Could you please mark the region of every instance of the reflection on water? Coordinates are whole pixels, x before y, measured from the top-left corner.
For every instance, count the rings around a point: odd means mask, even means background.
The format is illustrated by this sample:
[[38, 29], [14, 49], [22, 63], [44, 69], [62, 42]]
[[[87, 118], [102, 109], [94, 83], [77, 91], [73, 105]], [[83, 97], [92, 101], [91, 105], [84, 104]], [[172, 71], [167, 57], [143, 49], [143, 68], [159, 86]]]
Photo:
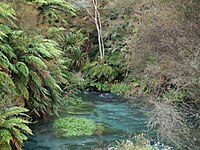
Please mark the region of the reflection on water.
[[108, 144], [117, 141], [115, 140], [123, 139], [127, 139], [128, 135], [136, 133], [143, 133], [147, 132], [146, 123], [147, 125], [147, 119], [141, 111], [141, 106], [132, 106], [129, 104], [120, 96], [104, 93], [96, 93], [95, 92], [88, 94], [84, 94], [81, 96], [83, 99], [83, 103], [78, 107], [72, 107], [66, 110], [63, 108], [61, 115], [63, 117], [73, 113], [74, 112], [79, 115], [87, 118], [92, 119], [97, 123], [104, 126], [104, 131], [103, 135], [98, 135], [77, 137], [67, 138], [62, 138], [56, 135], [52, 127], [53, 119], [48, 120], [40, 122], [33, 126], [34, 136], [30, 137], [28, 141], [25, 143], [24, 148], [26, 150], [88, 150], [92, 147], [106, 147], [110, 145]]

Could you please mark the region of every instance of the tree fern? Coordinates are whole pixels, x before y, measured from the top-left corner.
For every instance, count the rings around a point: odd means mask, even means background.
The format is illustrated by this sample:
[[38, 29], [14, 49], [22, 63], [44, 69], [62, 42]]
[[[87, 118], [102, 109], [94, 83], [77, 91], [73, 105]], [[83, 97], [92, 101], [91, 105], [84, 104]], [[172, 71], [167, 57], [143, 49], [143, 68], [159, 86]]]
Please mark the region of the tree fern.
[[84, 34], [83, 34], [81, 30], [73, 29], [75, 30], [70, 32], [64, 36], [64, 43], [63, 47], [64, 51], [64, 57], [68, 56], [71, 60], [70, 70], [71, 69], [76, 70], [76, 71], [81, 69], [85, 63], [88, 57], [86, 52], [84, 52], [84, 45], [86, 41], [89, 38]]
[[55, 42], [55, 41], [43, 38], [44, 37], [37, 36], [32, 39], [30, 39], [30, 40], [27, 44], [28, 49], [27, 50], [28, 53], [32, 54], [41, 58], [51, 58], [59, 56], [62, 52], [58, 49], [58, 43]]
[[[39, 35], [32, 35], [20, 30], [15, 30], [12, 28], [0, 23], [0, 80], [0, 84], [2, 87], [6, 85], [10, 88], [12, 82], [13, 90], [18, 94], [14, 96], [16, 103], [22, 103], [22, 105], [30, 109], [30, 111], [41, 117], [44, 115], [49, 114], [53, 112], [57, 113], [57, 109], [61, 100], [61, 96], [62, 92], [61, 86], [66, 86], [69, 82], [70, 76], [65, 75], [64, 72], [68, 72], [69, 60], [68, 58], [62, 59], [60, 58], [64, 55], [60, 48], [61, 46], [55, 41], [44, 37]], [[51, 17], [56, 17], [60, 19], [60, 11], [66, 13], [66, 12], [70, 13], [74, 15], [75, 10], [73, 6], [64, 0], [25, 0], [35, 5], [41, 15], [47, 15], [53, 14], [56, 16], [48, 16]], [[5, 7], [1, 4], [0, 9], [3, 7], [10, 11], [11, 14], [0, 14], [0, 20], [4, 20], [6, 15], [10, 19], [16, 19], [13, 17], [15, 14], [10, 7]], [[20, 138], [25, 139], [22, 134], [18, 134], [14, 139]], [[18, 130], [23, 130], [15, 125], [14, 132], [18, 133]]]
[[64, 0], [26, 0], [27, 2], [31, 2], [31, 4], [35, 4], [38, 8], [38, 10], [41, 16], [42, 15], [49, 17], [50, 20], [56, 20], [58, 19], [63, 21], [64, 22], [65, 22], [65, 18], [64, 20], [59, 13], [66, 13], [73, 16], [75, 15], [75, 11], [76, 11], [74, 6]]
[[24, 32], [20, 31], [14, 31], [6, 27], [5, 29], [0, 27], [0, 32], [2, 28], [4, 34], [0, 40], [0, 80], [0, 85], [4, 86], [7, 85], [10, 89], [13, 85], [12, 90], [17, 93], [16, 99], [19, 103], [23, 103], [22, 106], [26, 105], [31, 111], [40, 116], [50, 113], [54, 111], [60, 101], [62, 89], [61, 91], [60, 85], [65, 82], [63, 73], [60, 67], [62, 62], [60, 58], [62, 53], [58, 46], [58, 43], [52, 40], [46, 39], [44, 37], [38, 36], [32, 37]]

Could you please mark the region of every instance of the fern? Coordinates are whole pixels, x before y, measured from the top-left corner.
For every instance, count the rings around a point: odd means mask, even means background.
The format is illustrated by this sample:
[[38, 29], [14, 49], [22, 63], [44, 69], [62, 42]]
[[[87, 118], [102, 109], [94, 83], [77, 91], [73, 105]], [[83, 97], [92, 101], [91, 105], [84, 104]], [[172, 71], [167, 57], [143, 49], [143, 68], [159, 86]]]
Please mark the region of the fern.
[[53, 78], [51, 77], [53, 76], [48, 76], [44, 78], [44, 79], [46, 86], [50, 88], [50, 89], [54, 89], [60, 91], [61, 93], [62, 90], [58, 84], [57, 83], [55, 79]]
[[16, 55], [13, 51], [12, 47], [8, 44], [1, 44], [0, 47], [0, 51], [5, 55], [6, 55], [9, 60], [13, 58], [16, 58]]
[[52, 20], [59, 19], [63, 21], [64, 22], [66, 21], [61, 17], [62, 16], [58, 14], [61, 12], [62, 13], [66, 13], [72, 16], [75, 16], [76, 15], [75, 12], [76, 11], [74, 6], [64, 0], [26, 0], [27, 2], [31, 2], [31, 3], [36, 5], [37, 7], [38, 5], [38, 9], [42, 16], [43, 15], [44, 15], [48, 17]]
[[16, 69], [26, 77], [28, 77], [29, 73], [29, 70], [25, 63], [21, 62], [17, 62], [16, 65]]
[[27, 42], [28, 52], [30, 54], [32, 54], [41, 58], [53, 58], [58, 56], [61, 55], [62, 52], [58, 49], [58, 43], [55, 42], [55, 41], [47, 39], [45, 39], [41, 37], [38, 36], [30, 40], [28, 44]]
[[[5, 25], [0, 23], [0, 86], [1, 88], [5, 87], [12, 90], [12, 92], [18, 94], [12, 97], [15, 97], [15, 103], [23, 103], [22, 106], [26, 105], [29, 109], [37, 115], [42, 116], [42, 114], [52, 113], [52, 111], [56, 110], [59, 104], [61, 97], [62, 90], [60, 86], [64, 84], [64, 83], [68, 83], [67, 78], [64, 74], [62, 70], [68, 71], [66, 66], [62, 65], [66, 62], [60, 58], [64, 54], [60, 49], [59, 45], [56, 41], [44, 38], [43, 36], [33, 35], [28, 34], [24, 31], [18, 30], [14, 30], [10, 28]], [[70, 10], [75, 11], [73, 7], [70, 4], [63, 0], [56, 1], [50, 0], [41, 1], [39, 0], [27, 0], [33, 3], [47, 12], [44, 13], [55, 12], [59, 17], [58, 12], [65, 8], [64, 13]], [[0, 20], [3, 20], [5, 23], [4, 19], [15, 19], [14, 16], [15, 14], [11, 7], [7, 5], [0, 5], [0, 12], [4, 9], [10, 12], [10, 14], [6, 12], [0, 14]], [[20, 127], [15, 127], [18, 129]]]
[[24, 113], [27, 113], [29, 110], [25, 108], [19, 107], [13, 107], [9, 108], [6, 112], [5, 110], [3, 117], [4, 119], [10, 117], [14, 116], [15, 115], [19, 115], [28, 117], [28, 115]]
[[5, 84], [9, 89], [9, 91], [10, 89], [13, 94], [14, 92], [16, 87], [15, 86], [14, 82], [13, 81], [8, 74], [5, 73], [0, 71], [0, 86], [3, 86], [5, 89]]
[[43, 62], [41, 58], [31, 55], [29, 56], [27, 56], [25, 61], [27, 62], [25, 63], [30, 63], [28, 64], [33, 63], [35, 65], [37, 66], [35, 67], [40, 67], [36, 69], [47, 69], [47, 67], [44, 62]]
[[[13, 132], [15, 133], [15, 137], [17, 138], [20, 143], [24, 143], [22, 142], [25, 141], [28, 139], [26, 135], [21, 132], [19, 132], [21, 131], [15, 128], [13, 128]], [[22, 126], [22, 125], [21, 124], [21, 126]], [[26, 126], [26, 125], [25, 124], [25, 126]]]
[[85, 43], [88, 38], [85, 34], [83, 34], [81, 30], [74, 29], [66, 35], [64, 37], [64, 45], [63, 47], [65, 55], [71, 59], [70, 69], [76, 70], [76, 71], [81, 69], [85, 63], [88, 57], [87, 58], [87, 53], [83, 51], [83, 48]]
[[17, 86], [20, 92], [24, 97], [24, 98], [29, 99], [29, 92], [26, 87], [23, 83], [19, 83]]
[[[12, 19], [16, 19], [15, 16], [16, 15], [14, 10], [12, 9], [13, 8], [8, 5], [4, 3], [0, 2], [0, 19], [3, 19], [4, 21], [7, 20], [11, 22], [12, 22]], [[4, 23], [5, 22], [0, 22], [0, 23]]]
[[4, 129], [3, 129], [1, 130], [0, 131], [0, 135], [1, 139], [0, 137], [0, 143], [4, 143], [5, 142], [9, 144], [10, 144], [11, 138], [12, 140], [12, 135], [8, 130]]
[[33, 81], [37, 86], [37, 87], [41, 87], [42, 85], [42, 81], [40, 76], [35, 72], [31, 70], [30, 69], [30, 74], [31, 78]]
[[3, 40], [6, 36], [7, 38], [7, 34], [11, 33], [11, 29], [7, 26], [2, 24], [0, 24], [0, 40]]
[[24, 108], [18, 107], [13, 107], [3, 110], [0, 111], [0, 117], [1, 121], [0, 126], [0, 147], [4, 147], [8, 149], [11, 149], [11, 144], [15, 149], [20, 150], [21, 148], [22, 143], [23, 145], [23, 141], [27, 140], [27, 138], [25, 134], [28, 134], [33, 135], [31, 129], [26, 125], [30, 123], [28, 120], [21, 118], [24, 116], [28, 117], [28, 115], [26, 113], [28, 110]]
[[1, 66], [4, 70], [8, 71], [10, 69], [14, 71], [16, 71], [15, 67], [11, 64], [8, 58], [0, 51], [0, 68]]

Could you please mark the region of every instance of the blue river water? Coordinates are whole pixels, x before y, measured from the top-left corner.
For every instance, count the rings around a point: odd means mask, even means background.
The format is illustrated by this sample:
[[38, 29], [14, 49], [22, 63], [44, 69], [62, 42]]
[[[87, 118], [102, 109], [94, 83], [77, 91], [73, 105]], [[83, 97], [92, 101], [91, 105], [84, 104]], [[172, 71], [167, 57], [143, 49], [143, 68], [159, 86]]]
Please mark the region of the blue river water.
[[147, 119], [145, 116], [143, 111], [144, 107], [140, 105], [132, 105], [126, 101], [126, 99], [121, 96], [105, 93], [101, 93], [91, 92], [93, 93], [85, 94], [81, 95], [83, 102], [77, 106], [72, 106], [69, 108], [62, 107], [61, 117], [69, 116], [70, 115], [75, 114], [78, 116], [82, 116], [94, 120], [97, 124], [101, 125], [105, 128], [103, 133], [90, 136], [63, 138], [55, 134], [55, 130], [53, 128], [53, 122], [55, 118], [51, 118], [46, 120], [40, 121], [32, 126], [33, 130], [34, 136], [30, 136], [28, 141], [24, 145], [24, 150], [89, 150], [92, 148], [108, 148], [111, 143], [115, 143], [117, 139], [118, 140], [124, 140], [131, 137], [135, 134], [148, 133], [147, 124]]

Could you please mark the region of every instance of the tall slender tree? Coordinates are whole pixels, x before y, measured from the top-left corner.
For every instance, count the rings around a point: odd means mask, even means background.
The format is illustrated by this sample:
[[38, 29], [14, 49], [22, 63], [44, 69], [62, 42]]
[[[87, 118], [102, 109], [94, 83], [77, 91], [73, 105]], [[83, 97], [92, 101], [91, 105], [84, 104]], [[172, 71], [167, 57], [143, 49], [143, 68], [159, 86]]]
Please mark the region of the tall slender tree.
[[87, 11], [91, 16], [93, 20], [94, 24], [95, 23], [98, 34], [98, 42], [99, 46], [100, 58], [100, 63], [103, 64], [104, 64], [105, 53], [104, 42], [103, 38], [102, 25], [100, 14], [100, 12], [98, 10], [98, 0], [92, 0], [92, 5], [94, 10], [94, 14], [92, 16], [92, 14], [87, 8]]

